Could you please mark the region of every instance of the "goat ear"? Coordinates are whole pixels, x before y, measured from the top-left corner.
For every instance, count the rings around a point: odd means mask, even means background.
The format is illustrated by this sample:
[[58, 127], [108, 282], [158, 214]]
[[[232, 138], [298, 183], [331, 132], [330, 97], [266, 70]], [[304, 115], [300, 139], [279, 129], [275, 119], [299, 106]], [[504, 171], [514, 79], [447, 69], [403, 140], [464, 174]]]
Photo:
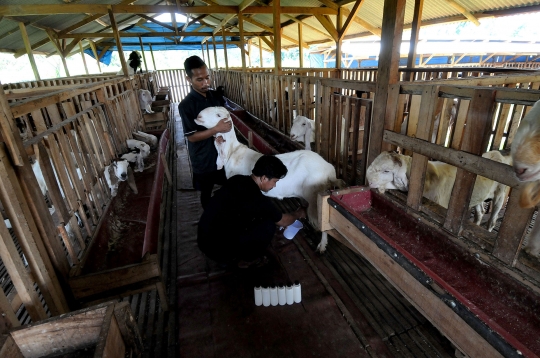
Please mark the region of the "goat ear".
[[[108, 166], [108, 170], [110, 181], [113, 186], [118, 184], [118, 179], [115, 172], [116, 161], [115, 163], [114, 161], [110, 163], [112, 164]], [[114, 166], [113, 164], [114, 162]]]
[[128, 179], [127, 177], [128, 184], [132, 190], [135, 194], [138, 194], [138, 190], [136, 185], [133, 171], [130, 166], [128, 166], [127, 173]]
[[398, 154], [394, 152], [389, 152], [390, 156], [393, 162], [400, 167], [402, 166], [402, 165], [401, 159]]

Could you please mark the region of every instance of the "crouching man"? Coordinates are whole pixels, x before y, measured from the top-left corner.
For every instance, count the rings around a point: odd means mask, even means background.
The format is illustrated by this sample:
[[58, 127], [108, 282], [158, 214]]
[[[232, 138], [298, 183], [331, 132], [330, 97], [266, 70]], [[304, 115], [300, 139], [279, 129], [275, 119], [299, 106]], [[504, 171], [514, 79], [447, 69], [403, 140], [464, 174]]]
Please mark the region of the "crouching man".
[[275, 233], [276, 225], [285, 227], [291, 224], [297, 219], [306, 217], [306, 212], [304, 208], [300, 208], [292, 213], [282, 214], [280, 210], [274, 206], [270, 199], [262, 194], [274, 188], [277, 182], [287, 174], [287, 169], [280, 159], [269, 155], [264, 155], [256, 162], [251, 175], [237, 175], [230, 178], [225, 183], [212, 197], [201, 218], [198, 225], [198, 246], [205, 255], [220, 264], [229, 265], [236, 264], [239, 268], [260, 267], [268, 261], [263, 255]]

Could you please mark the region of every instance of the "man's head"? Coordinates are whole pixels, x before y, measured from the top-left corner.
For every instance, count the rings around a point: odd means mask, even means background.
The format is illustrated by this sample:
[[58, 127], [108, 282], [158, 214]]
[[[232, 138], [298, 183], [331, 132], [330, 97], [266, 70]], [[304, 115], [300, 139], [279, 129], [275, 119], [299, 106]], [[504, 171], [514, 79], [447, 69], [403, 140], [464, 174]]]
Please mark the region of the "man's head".
[[274, 188], [279, 180], [283, 178], [287, 173], [287, 169], [280, 159], [274, 156], [270, 155], [264, 155], [258, 159], [251, 173], [258, 179], [255, 179], [261, 190], [267, 192]]
[[210, 87], [210, 74], [206, 65], [200, 57], [196, 56], [191, 56], [185, 60], [184, 64], [184, 68], [186, 72], [186, 79], [192, 86], [194, 90], [203, 95], [205, 95], [208, 91]]

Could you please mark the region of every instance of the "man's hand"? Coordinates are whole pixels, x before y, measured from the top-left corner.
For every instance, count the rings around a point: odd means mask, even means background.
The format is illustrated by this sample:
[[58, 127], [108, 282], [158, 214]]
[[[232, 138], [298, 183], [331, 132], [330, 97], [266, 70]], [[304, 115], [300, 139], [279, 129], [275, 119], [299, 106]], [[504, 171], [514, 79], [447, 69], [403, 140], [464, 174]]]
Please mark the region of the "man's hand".
[[214, 128], [215, 132], [218, 133], [224, 133], [229, 132], [232, 128], [233, 122], [232, 124], [232, 119], [228, 118], [223, 118], [225, 119], [220, 120], [216, 126]]
[[307, 217], [307, 215], [306, 208], [302, 207], [299, 207], [294, 213], [297, 219], [302, 219]]

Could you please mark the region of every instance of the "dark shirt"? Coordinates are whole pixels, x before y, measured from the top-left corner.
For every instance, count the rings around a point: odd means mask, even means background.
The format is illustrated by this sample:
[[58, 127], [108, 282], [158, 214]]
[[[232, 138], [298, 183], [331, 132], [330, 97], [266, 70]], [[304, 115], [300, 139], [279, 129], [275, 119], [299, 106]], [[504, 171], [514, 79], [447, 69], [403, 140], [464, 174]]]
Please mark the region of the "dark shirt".
[[236, 175], [227, 180], [227, 182], [218, 190], [214, 194], [204, 211], [199, 222], [199, 240], [206, 238], [209, 240], [223, 240], [227, 238], [233, 238], [250, 229], [253, 224], [262, 220], [269, 220], [275, 223], [281, 220], [282, 214], [280, 210], [273, 204], [269, 198], [263, 195], [255, 181], [250, 176]]
[[[205, 97], [191, 88], [190, 92], [181, 102], [178, 107], [182, 122], [184, 131], [184, 135], [188, 137], [198, 131], [203, 131], [208, 128], [195, 124], [195, 120], [201, 111], [209, 107], [224, 105], [224, 100], [222, 96], [218, 96], [214, 91], [208, 91]], [[216, 162], [217, 154], [214, 143], [214, 138], [211, 137], [204, 140], [193, 142], [188, 141], [188, 148], [193, 172], [199, 174], [212, 172], [217, 170]]]

